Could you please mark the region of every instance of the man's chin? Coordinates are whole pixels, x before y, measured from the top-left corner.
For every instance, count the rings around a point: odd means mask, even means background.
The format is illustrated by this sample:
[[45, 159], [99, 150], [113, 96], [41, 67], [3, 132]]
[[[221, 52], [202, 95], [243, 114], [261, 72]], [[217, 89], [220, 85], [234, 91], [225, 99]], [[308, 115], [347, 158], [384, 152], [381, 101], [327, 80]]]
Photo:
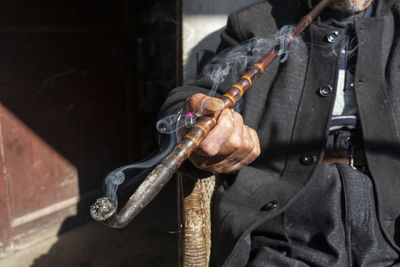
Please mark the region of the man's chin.
[[332, 9], [347, 13], [353, 13], [360, 12], [364, 10], [371, 4], [372, 0], [332, 0], [332, 3], [328, 6]]

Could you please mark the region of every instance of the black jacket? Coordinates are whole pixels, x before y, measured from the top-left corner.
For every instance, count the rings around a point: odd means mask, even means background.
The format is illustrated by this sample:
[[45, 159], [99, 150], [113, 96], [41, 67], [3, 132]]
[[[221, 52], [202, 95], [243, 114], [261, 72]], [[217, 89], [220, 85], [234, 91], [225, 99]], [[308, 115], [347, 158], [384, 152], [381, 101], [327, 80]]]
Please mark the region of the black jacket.
[[[246, 94], [242, 115], [246, 124], [256, 130], [259, 136], [262, 152], [257, 160], [234, 175], [224, 177], [222, 184], [217, 190], [213, 210], [213, 237], [212, 266], [242, 266], [248, 261], [250, 250], [250, 234], [253, 229], [282, 212], [304, 191], [311, 176], [318, 175], [318, 168], [323, 157], [334, 100], [335, 90], [328, 96], [319, 95], [319, 89], [326, 84], [335, 88], [338, 70], [338, 57], [330, 55], [332, 47], [327, 41], [326, 37], [332, 30], [341, 33], [342, 29], [322, 24], [318, 18], [302, 35], [292, 54], [286, 62], [281, 63], [276, 59]], [[358, 56], [355, 75], [355, 91], [360, 118], [367, 161], [376, 191], [379, 221], [386, 238], [399, 252], [400, 238], [400, 59], [400, 1], [392, 0], [375, 1], [376, 7], [372, 16], [368, 18], [360, 18], [355, 25], [358, 42]], [[274, 35], [282, 26], [297, 23], [311, 6], [312, 1], [276, 0], [253, 5], [230, 15], [227, 27], [222, 36], [220, 49], [233, 46], [255, 36], [266, 37]], [[167, 114], [180, 108], [185, 98], [197, 92], [206, 93], [211, 84], [205, 79], [201, 79], [196, 85], [177, 88], [171, 92], [162, 109], [162, 114]], [[273, 201], [278, 204], [275, 209], [263, 208]], [[226, 83], [221, 86], [220, 93], [227, 89], [230, 84]]]

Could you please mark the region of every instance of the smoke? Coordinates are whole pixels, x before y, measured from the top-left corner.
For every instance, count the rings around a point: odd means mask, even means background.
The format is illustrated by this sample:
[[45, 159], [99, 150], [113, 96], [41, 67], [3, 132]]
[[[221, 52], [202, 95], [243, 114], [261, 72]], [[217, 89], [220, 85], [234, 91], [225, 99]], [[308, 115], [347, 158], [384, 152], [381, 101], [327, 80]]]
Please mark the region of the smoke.
[[[173, 149], [176, 145], [178, 140], [177, 135], [178, 131], [183, 127], [188, 128], [196, 122], [197, 118], [196, 116], [190, 117], [184, 115], [181, 109], [178, 113], [167, 116], [157, 122], [156, 127], [158, 131], [162, 134], [160, 142], [160, 150], [152, 153], [153, 154], [147, 156], [146, 158], [139, 162], [123, 166], [114, 170], [107, 175], [104, 181], [106, 196], [112, 199], [117, 204], [117, 190], [125, 181], [127, 176], [134, 176], [128, 182], [123, 185], [126, 188], [137, 184], [143, 180], [156, 164], [160, 163]], [[137, 174], [131, 175], [134, 170], [141, 170]]]
[[208, 96], [214, 96], [220, 84], [224, 82], [228, 75], [231, 77], [232, 84], [236, 82], [246, 71], [250, 67], [257, 62], [270, 51], [276, 47], [279, 47], [278, 55], [281, 56], [281, 62], [285, 62], [288, 58], [290, 52], [294, 44], [289, 42], [288, 34], [293, 31], [294, 27], [288, 25], [281, 28], [281, 29], [276, 35], [269, 38], [264, 38], [254, 37], [236, 47], [235, 48], [223, 51], [216, 56], [203, 70], [203, 75], [212, 81], [212, 87]]
[[[216, 56], [203, 70], [203, 75], [213, 82], [208, 96], [215, 96], [217, 89], [229, 76], [233, 85], [245, 71], [269, 52], [276, 47], [279, 47], [278, 55], [281, 56], [281, 62], [286, 61], [294, 45], [297, 41], [293, 43], [288, 42], [288, 34], [293, 31], [294, 26], [284, 26], [276, 35], [269, 38], [253, 38], [232, 49], [223, 51]], [[141, 182], [146, 175], [150, 172], [152, 167], [162, 161], [162, 159], [170, 153], [175, 146], [181, 129], [188, 128], [192, 126], [196, 122], [198, 118], [190, 112], [190, 116], [181, 110], [176, 113], [169, 115], [159, 120], [156, 126], [158, 131], [162, 134], [168, 136], [167, 142], [162, 142], [160, 151], [149, 156], [147, 160], [121, 167], [109, 173], [105, 178], [106, 196], [110, 198], [117, 203], [117, 191], [119, 186], [126, 180], [126, 176], [134, 169], [141, 169], [141, 171], [127, 183], [123, 185], [127, 187]], [[240, 111], [243, 105], [243, 101], [238, 101], [234, 107], [236, 111]], [[157, 8], [156, 13], [162, 11]]]
[[198, 118], [193, 114], [192, 113], [189, 117], [188, 114], [183, 114], [183, 109], [182, 109], [177, 112], [177, 113], [169, 115], [166, 116], [158, 121], [156, 126], [158, 131], [163, 134], [172, 134], [177, 132], [184, 127], [189, 128], [194, 124], [195, 124]]
[[358, 46], [357, 38], [355, 38], [355, 37], [350, 40], [349, 45], [350, 49], [346, 47], [346, 42], [344, 42], [342, 36], [338, 36], [335, 42], [326, 44], [327, 45], [318, 45], [314, 43], [313, 43], [309, 45], [321, 48], [322, 48], [322, 57], [329, 57], [338, 56], [339, 54], [343, 54], [345, 55], [347, 59], [349, 59], [357, 54]]
[[168, 135], [168, 140], [165, 142], [161, 142], [160, 150], [156, 153], [149, 155], [147, 160], [143, 160], [139, 162], [123, 166], [114, 170], [107, 175], [104, 181], [106, 192], [106, 196], [112, 199], [117, 204], [117, 191], [119, 186], [125, 181], [126, 177], [126, 172], [131, 171], [135, 169], [143, 169], [139, 173], [132, 178], [129, 182], [124, 185], [125, 187], [129, 187], [142, 181], [145, 176], [150, 172], [152, 167], [161, 162], [163, 158], [169, 154], [176, 145], [176, 136], [173, 132], [173, 134]]
[[160, 150], [155, 152], [154, 152], [141, 161], [136, 163], [123, 166], [114, 170], [107, 175], [104, 181], [106, 192], [106, 196], [112, 199], [117, 204], [117, 189], [126, 181], [126, 176], [135, 170], [142, 169], [130, 179], [130, 181], [123, 185], [126, 188], [137, 184], [143, 180], [156, 164], [160, 163], [173, 149], [176, 145], [178, 140], [177, 135], [178, 130], [184, 127], [188, 128], [195, 123], [196, 118], [190, 117], [186, 117], [183, 115], [182, 110], [175, 114], [169, 115], [158, 121], [156, 125], [157, 130], [161, 133], [163, 138], [160, 141]]
[[[233, 85], [247, 69], [257, 62], [270, 51], [277, 46], [279, 47], [278, 55], [281, 56], [281, 62], [285, 62], [288, 58], [290, 52], [294, 44], [289, 44], [287, 36], [293, 31], [294, 27], [292, 26], [284, 26], [276, 35], [270, 38], [252, 38], [245, 42], [234, 48], [223, 51], [213, 58], [211, 62], [203, 68], [203, 76], [208, 78], [212, 83], [208, 96], [215, 96], [220, 85], [225, 81], [227, 77], [230, 77]], [[170, 134], [178, 131], [184, 127], [188, 128], [198, 121], [195, 115], [188, 117], [183, 114], [183, 110], [181, 110], [176, 113], [169, 115], [161, 119], [157, 124], [157, 128], [160, 133], [166, 134]], [[236, 111], [240, 111], [243, 106], [243, 102], [241, 98], [236, 104], [234, 108]]]

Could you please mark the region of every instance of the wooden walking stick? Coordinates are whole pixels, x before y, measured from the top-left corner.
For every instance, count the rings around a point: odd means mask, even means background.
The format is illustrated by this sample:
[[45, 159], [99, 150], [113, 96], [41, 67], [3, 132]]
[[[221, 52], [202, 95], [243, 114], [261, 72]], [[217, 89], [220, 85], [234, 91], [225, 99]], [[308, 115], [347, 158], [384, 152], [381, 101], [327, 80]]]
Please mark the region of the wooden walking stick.
[[[159, 164], [155, 168], [145, 179], [140, 185], [121, 210], [117, 214], [117, 204], [111, 199], [106, 197], [100, 198], [90, 207], [90, 213], [92, 218], [108, 226], [115, 228], [121, 228], [127, 225], [162, 189], [182, 164], [198, 146], [208, 133], [216, 124], [218, 114], [200, 117], [197, 123], [191, 127], [187, 134], [182, 139], [181, 143], [177, 145], [169, 155]], [[233, 85], [221, 98], [225, 104], [225, 108], [232, 108], [235, 104], [252, 85], [268, 66], [277, 56], [279, 51], [279, 47], [275, 47], [258, 62]], [[322, 0], [297, 24], [293, 31], [286, 36], [286, 43], [291, 43], [308, 27], [319, 13], [329, 4], [331, 0]]]

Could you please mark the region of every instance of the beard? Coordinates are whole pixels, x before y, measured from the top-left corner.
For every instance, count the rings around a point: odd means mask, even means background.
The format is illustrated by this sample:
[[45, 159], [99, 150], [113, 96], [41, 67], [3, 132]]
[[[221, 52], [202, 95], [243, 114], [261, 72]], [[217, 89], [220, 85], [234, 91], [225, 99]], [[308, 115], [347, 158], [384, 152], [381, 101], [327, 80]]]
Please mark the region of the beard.
[[329, 5], [330, 8], [336, 10], [344, 12], [349, 13], [359, 12], [364, 10], [371, 4], [372, 0], [333, 0]]

